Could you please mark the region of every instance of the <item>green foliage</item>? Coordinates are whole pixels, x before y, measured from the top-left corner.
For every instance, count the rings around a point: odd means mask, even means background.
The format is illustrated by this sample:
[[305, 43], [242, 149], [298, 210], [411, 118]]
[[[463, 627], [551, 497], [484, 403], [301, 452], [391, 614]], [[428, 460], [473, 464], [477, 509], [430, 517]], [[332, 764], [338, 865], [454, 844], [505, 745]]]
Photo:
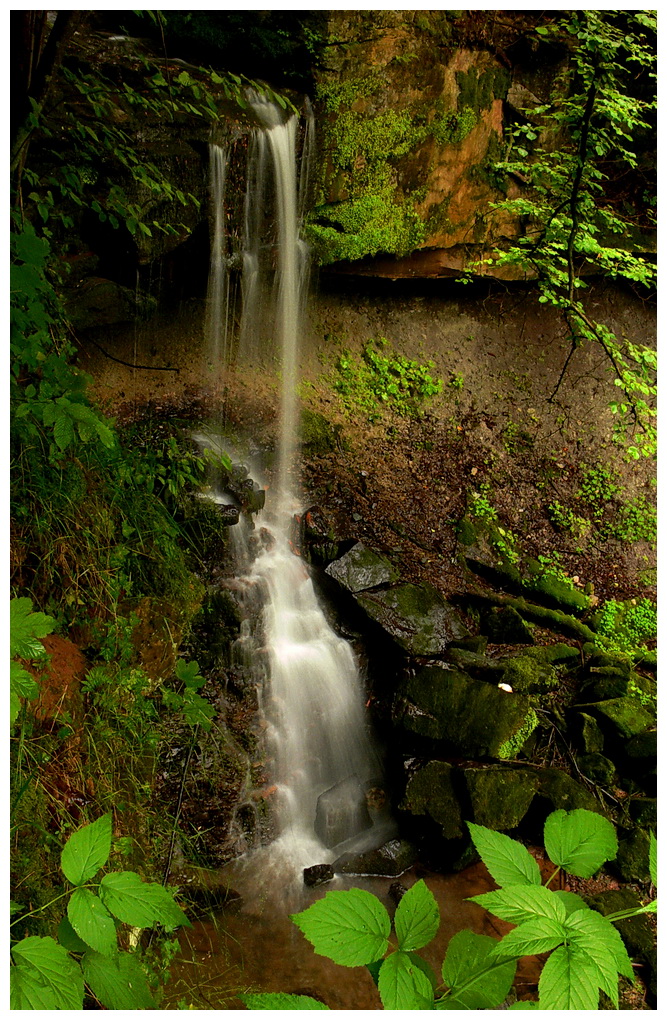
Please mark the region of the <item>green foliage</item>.
[[363, 412], [371, 421], [379, 419], [381, 406], [386, 406], [400, 415], [410, 417], [418, 416], [422, 403], [442, 390], [442, 380], [432, 378], [433, 361], [422, 364], [395, 353], [389, 355], [382, 353], [388, 342], [384, 337], [365, 343], [360, 360], [345, 350], [336, 363], [336, 376], [333, 385], [348, 409]]
[[[539, 1003], [517, 1002], [510, 1009], [598, 1009], [601, 990], [618, 1006], [618, 976], [633, 978], [632, 964], [612, 921], [655, 909], [655, 903], [604, 917], [590, 908], [578, 895], [543, 887], [538, 864], [523, 845], [504, 834], [467, 822], [473, 843], [500, 889], [470, 898], [472, 902], [516, 926], [500, 940], [460, 930], [450, 941], [442, 967], [442, 985], [428, 964], [414, 952], [428, 944], [438, 931], [439, 917], [437, 902], [421, 879], [402, 896], [393, 920], [397, 948], [388, 942], [392, 922], [382, 903], [365, 890], [332, 891], [292, 918], [318, 953], [349, 967], [366, 964], [375, 980], [384, 1009], [498, 1009], [506, 999], [513, 983], [519, 956], [549, 953], [539, 980]], [[545, 823], [545, 846], [553, 863], [574, 875], [587, 878], [616, 855], [618, 844], [613, 826], [607, 819], [588, 810], [552, 812]], [[241, 996], [247, 1008], [309, 1008], [309, 997], [270, 993]], [[655, 882], [656, 844], [651, 836], [652, 874]]]
[[[96, 885], [91, 882], [107, 863], [111, 852], [111, 815], [107, 814], [73, 832], [62, 849], [60, 861], [63, 874], [73, 889], [57, 899], [68, 895], [67, 913], [58, 926], [58, 941], [51, 937], [28, 936], [12, 944], [10, 977], [11, 1009], [83, 1009], [84, 986], [99, 1004], [108, 1009], [148, 1009], [156, 1006], [137, 952], [129, 954], [118, 947], [117, 922], [143, 928], [160, 924], [168, 931], [189, 923], [170, 892], [158, 883], [146, 883], [134, 872], [107, 872]], [[17, 917], [12, 926], [45, 909], [46, 904]]]
[[605, 323], [595, 320], [587, 307], [585, 271], [593, 271], [642, 289], [653, 287], [656, 267], [643, 255], [644, 241], [636, 225], [636, 210], [645, 218], [641, 226], [650, 229], [655, 224], [643, 194], [634, 196], [634, 202], [619, 200], [618, 195], [639, 182], [645, 189], [646, 139], [651, 137], [655, 107], [655, 12], [585, 11], [559, 13], [552, 23], [539, 26], [538, 33], [566, 45], [571, 57], [562, 79], [556, 81], [550, 101], [526, 111], [527, 121], [514, 127], [505, 157], [494, 168], [526, 183], [519, 195], [497, 204], [497, 208], [524, 219], [526, 233], [490, 260], [497, 267], [510, 265], [537, 279], [540, 290], [539, 300], [560, 310], [573, 353], [582, 343], [594, 343], [603, 350], [620, 394], [609, 406], [616, 419], [614, 438], [625, 445], [628, 459], [655, 455], [655, 350], [615, 334]]
[[550, 502], [547, 509], [549, 519], [558, 530], [569, 532], [578, 537], [588, 534], [599, 541], [613, 539], [623, 542], [643, 541], [654, 544], [657, 536], [657, 512], [655, 507], [643, 494], [629, 500], [623, 499], [623, 490], [618, 473], [614, 469], [597, 466], [585, 468], [580, 486], [572, 498], [570, 505], [557, 501]]
[[30, 598], [12, 598], [10, 605], [10, 725], [14, 725], [20, 710], [20, 698], [35, 699], [39, 691], [38, 684], [34, 678], [17, 659], [41, 660], [45, 657], [45, 649], [40, 639], [52, 632], [56, 622], [50, 617], [40, 612], [33, 612], [33, 604]]
[[633, 599], [621, 602], [611, 599], [606, 601], [594, 619], [602, 644], [609, 649], [627, 654], [645, 651], [647, 641], [654, 640], [657, 635], [657, 606], [646, 597], [639, 600]]
[[199, 688], [205, 683], [205, 678], [199, 674], [199, 666], [196, 661], [186, 662], [180, 658], [176, 665], [176, 676], [183, 684], [183, 692], [163, 691], [163, 702], [172, 710], [182, 712], [187, 724], [191, 727], [201, 726], [207, 733], [211, 730], [212, 720], [216, 713], [216, 709], [197, 693]]

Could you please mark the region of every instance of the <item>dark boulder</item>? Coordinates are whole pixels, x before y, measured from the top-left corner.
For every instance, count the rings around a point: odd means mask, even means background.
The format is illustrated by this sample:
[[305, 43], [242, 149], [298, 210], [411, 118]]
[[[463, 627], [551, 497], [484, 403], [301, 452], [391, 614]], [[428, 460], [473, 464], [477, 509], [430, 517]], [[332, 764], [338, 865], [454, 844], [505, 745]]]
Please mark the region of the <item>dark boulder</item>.
[[439, 656], [453, 640], [466, 637], [468, 632], [457, 611], [445, 601], [436, 589], [426, 584], [419, 585], [406, 583], [392, 586], [384, 590], [364, 592], [355, 596], [357, 603], [371, 620], [378, 624], [398, 645], [411, 655], [424, 657]]

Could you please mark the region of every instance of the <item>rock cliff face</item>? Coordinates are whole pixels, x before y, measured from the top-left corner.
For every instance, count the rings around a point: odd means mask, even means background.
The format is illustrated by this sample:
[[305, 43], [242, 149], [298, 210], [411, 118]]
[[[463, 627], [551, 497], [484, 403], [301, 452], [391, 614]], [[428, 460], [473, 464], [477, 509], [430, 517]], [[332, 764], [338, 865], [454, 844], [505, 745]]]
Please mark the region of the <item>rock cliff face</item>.
[[[316, 94], [321, 154], [316, 204], [309, 217], [309, 233], [322, 263], [365, 260], [353, 270], [364, 274], [397, 276], [436, 276], [457, 273], [472, 260], [487, 258], [492, 248], [521, 233], [521, 224], [492, 205], [520, 193], [521, 181], [503, 178], [493, 167], [508, 149], [503, 129], [512, 118], [526, 119], [526, 111], [547, 96], [563, 54], [552, 47], [543, 47], [540, 81], [529, 69], [519, 43], [530, 30], [530, 22], [523, 16], [508, 15], [508, 25], [496, 28], [494, 19], [448, 11], [334, 11], [329, 14], [324, 66], [317, 76]], [[516, 52], [513, 60], [501, 46], [505, 44]], [[483, 265], [478, 272], [493, 275], [493, 269]]]

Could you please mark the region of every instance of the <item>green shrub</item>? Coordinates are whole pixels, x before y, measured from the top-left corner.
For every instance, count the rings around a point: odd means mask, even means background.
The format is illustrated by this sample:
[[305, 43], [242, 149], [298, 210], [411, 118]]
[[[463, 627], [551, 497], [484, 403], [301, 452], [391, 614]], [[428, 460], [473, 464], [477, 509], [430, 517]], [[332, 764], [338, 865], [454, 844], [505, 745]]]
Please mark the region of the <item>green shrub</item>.
[[442, 391], [442, 380], [432, 377], [433, 361], [422, 364], [396, 353], [388, 354], [382, 353], [389, 341], [381, 337], [365, 343], [360, 359], [345, 350], [338, 359], [333, 386], [348, 409], [361, 411], [371, 420], [378, 420], [381, 407], [387, 407], [404, 417], [414, 417], [419, 415], [421, 407], [427, 399]]

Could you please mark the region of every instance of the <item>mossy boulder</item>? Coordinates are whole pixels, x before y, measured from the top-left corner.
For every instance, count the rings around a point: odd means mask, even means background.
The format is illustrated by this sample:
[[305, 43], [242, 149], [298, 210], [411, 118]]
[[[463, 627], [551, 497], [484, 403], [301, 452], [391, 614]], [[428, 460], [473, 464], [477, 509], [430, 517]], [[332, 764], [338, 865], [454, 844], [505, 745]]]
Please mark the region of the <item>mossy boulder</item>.
[[612, 747], [617, 743], [627, 740], [644, 732], [654, 725], [655, 721], [654, 715], [645, 709], [638, 700], [628, 697], [620, 697], [595, 703], [591, 709], [608, 737]]
[[383, 585], [388, 585], [398, 580], [399, 572], [389, 560], [358, 542], [340, 558], [329, 564], [325, 572], [348, 591], [354, 594]]
[[519, 613], [511, 607], [501, 607], [491, 610], [484, 622], [484, 628], [489, 640], [494, 643], [501, 644], [522, 644], [531, 645], [535, 643], [535, 637], [529, 624], [525, 622]]
[[542, 662], [534, 656], [522, 655], [504, 657], [496, 661], [501, 683], [509, 685], [516, 692], [545, 693], [552, 690], [558, 686], [559, 678], [557, 672], [551, 665]]
[[411, 655], [427, 657], [440, 655], [452, 640], [466, 637], [468, 632], [457, 611], [445, 601], [437, 590], [429, 584], [396, 584], [384, 590], [364, 592], [355, 596], [356, 601], [369, 618], [379, 625], [397, 644]]
[[604, 749], [604, 736], [597, 721], [589, 714], [580, 710], [571, 714], [568, 724], [568, 734], [574, 739], [577, 749], [588, 754], [599, 753]]
[[630, 802], [630, 815], [634, 822], [641, 826], [655, 829], [657, 826], [657, 798], [646, 797], [644, 798], [633, 798]]
[[577, 758], [577, 765], [582, 775], [593, 782], [597, 785], [609, 788], [613, 784], [616, 772], [616, 768], [613, 762], [599, 752], [593, 752], [591, 753], [582, 755]]
[[518, 826], [528, 810], [540, 783], [538, 772], [527, 769], [514, 769], [506, 767], [496, 767], [486, 768], [480, 767], [464, 769], [464, 775], [473, 815], [473, 822], [495, 830], [504, 830], [513, 829]]
[[580, 660], [580, 651], [578, 647], [559, 642], [554, 644], [534, 647], [525, 650], [524, 654], [535, 658], [551, 665], [560, 665], [575, 666]]
[[619, 848], [615, 863], [615, 867], [624, 881], [645, 883], [650, 881], [649, 860], [650, 836], [644, 829], [638, 828], [627, 838], [619, 841]]
[[453, 781], [456, 769], [447, 763], [440, 761], [431, 761], [412, 774], [408, 781], [403, 798], [398, 809], [416, 816], [427, 816], [440, 827], [444, 839], [457, 839], [464, 835], [459, 797], [455, 791]]
[[578, 615], [590, 608], [590, 600], [586, 595], [575, 588], [569, 583], [558, 578], [551, 574], [545, 574], [535, 577], [529, 577], [523, 581], [522, 587], [528, 597], [548, 607]]
[[539, 786], [538, 797], [549, 803], [551, 811], [562, 809], [567, 811], [582, 808], [604, 814], [603, 808], [593, 794], [567, 774], [556, 768], [547, 768], [539, 772]]
[[629, 672], [620, 670], [614, 666], [598, 666], [587, 669], [581, 688], [582, 699], [590, 701], [604, 701], [612, 699], [625, 697], [628, 692]]
[[395, 698], [393, 709], [394, 722], [400, 729], [421, 738], [440, 742], [447, 751], [469, 758], [495, 758], [504, 760], [516, 757], [539, 722], [529, 700], [520, 694], [510, 694], [484, 682], [475, 680], [457, 671], [428, 666], [403, 683]]

